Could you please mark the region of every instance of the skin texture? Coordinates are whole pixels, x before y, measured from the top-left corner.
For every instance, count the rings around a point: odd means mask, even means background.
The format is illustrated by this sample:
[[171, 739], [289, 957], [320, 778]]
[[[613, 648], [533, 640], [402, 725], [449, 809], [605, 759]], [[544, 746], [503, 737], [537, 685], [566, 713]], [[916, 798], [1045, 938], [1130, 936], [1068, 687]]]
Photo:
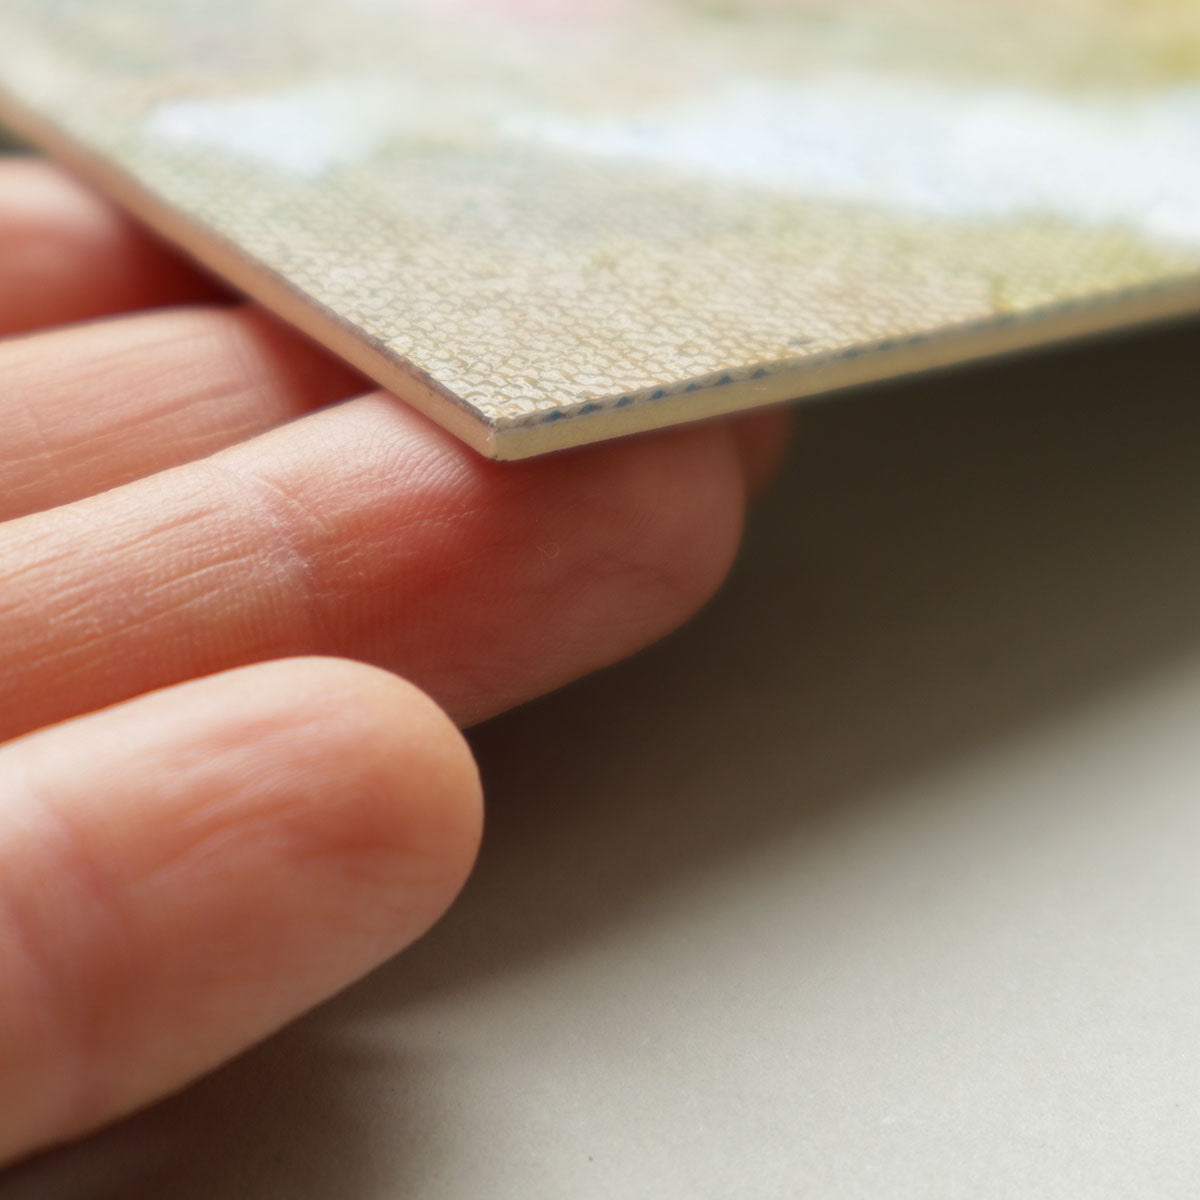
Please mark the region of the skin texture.
[[479, 779], [457, 726], [491, 715], [637, 650], [686, 619], [718, 586], [736, 550], [746, 499], [772, 472], [784, 435], [780, 414], [712, 423], [513, 465], [488, 463], [258, 310], [229, 296], [52, 166], [21, 160], [0, 165], [0, 564], [0, 1162], [80, 1134], [182, 1085], [354, 980], [422, 934], [454, 899], [474, 859], [482, 822]]

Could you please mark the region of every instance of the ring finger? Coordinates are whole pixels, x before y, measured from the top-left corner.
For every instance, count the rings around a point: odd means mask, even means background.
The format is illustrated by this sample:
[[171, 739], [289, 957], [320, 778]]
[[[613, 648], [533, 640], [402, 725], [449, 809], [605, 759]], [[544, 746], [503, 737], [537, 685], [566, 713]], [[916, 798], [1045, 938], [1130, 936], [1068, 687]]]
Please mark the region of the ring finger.
[[160, 310], [48, 331], [0, 343], [0, 427], [6, 430], [0, 466], [0, 521], [61, 505], [215, 452], [319, 406], [366, 389], [360, 376], [259, 310], [249, 305]]
[[225, 296], [220, 286], [62, 170], [37, 158], [19, 158], [0, 163], [0, 336], [161, 304], [191, 303]]

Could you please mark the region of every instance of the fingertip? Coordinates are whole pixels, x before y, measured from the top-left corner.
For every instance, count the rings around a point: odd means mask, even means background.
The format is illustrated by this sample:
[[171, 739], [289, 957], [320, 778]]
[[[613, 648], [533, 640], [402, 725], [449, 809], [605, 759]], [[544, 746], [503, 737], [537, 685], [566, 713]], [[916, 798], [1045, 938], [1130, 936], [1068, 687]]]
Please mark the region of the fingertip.
[[[141, 755], [151, 770], [167, 776], [180, 743], [207, 749], [193, 779], [172, 802], [184, 816], [154, 848], [157, 861], [172, 864], [155, 880], [169, 900], [207, 894], [216, 915], [230, 896], [263, 912], [280, 911], [282, 923], [303, 909], [307, 928], [299, 934], [303, 955], [324, 924], [330, 937], [344, 936], [346, 922], [353, 924], [363, 965], [371, 966], [423, 934], [453, 901], [471, 869], [482, 832], [482, 794], [478, 772], [462, 734], [446, 714], [419, 689], [385, 670], [347, 659], [310, 657], [272, 661], [201, 680], [161, 694], [188, 715], [187, 726], [162, 724], [158, 737], [166, 753]], [[215, 841], [228, 848], [223, 862], [214, 862], [207, 850]], [[156, 861], [143, 862], [145, 878], [154, 875]], [[271, 877], [259, 875], [255, 868], [270, 862]]]
[[[569, 451], [531, 462], [466, 464], [467, 486], [460, 472], [445, 472], [448, 511], [466, 507], [473, 519], [456, 523], [454, 553], [439, 545], [437, 556], [461, 563], [471, 579], [451, 574], [416, 612], [430, 636], [402, 643], [402, 659], [414, 665], [413, 676], [467, 726], [644, 648], [685, 622], [709, 600], [729, 572], [740, 542], [746, 502], [743, 470], [736, 442], [725, 423], [706, 423]], [[467, 453], [445, 443], [449, 436], [436, 431], [443, 459]]]
[[748, 495], [753, 498], [761, 494], [778, 471], [787, 452], [794, 421], [792, 409], [776, 406], [737, 416], [730, 420], [730, 430], [736, 441], [744, 470]]
[[291, 659], [248, 667], [164, 690], [23, 738], [0, 750], [0, 880], [0, 1060], [13, 1093], [27, 1097], [20, 1109], [0, 1111], [0, 1160], [86, 1131], [189, 1081], [361, 976], [423, 934], [454, 900], [474, 860], [481, 829], [480, 780], [460, 732], [425, 695], [379, 669], [335, 659]]
[[[285, 691], [302, 688], [318, 722], [330, 729], [332, 709], [341, 728], [330, 740], [327, 768], [347, 781], [348, 806], [319, 814], [323, 827], [312, 831], [317, 846], [360, 844], [383, 858], [385, 882], [390, 858], [404, 867], [391, 876], [394, 885], [403, 882], [398, 899], [406, 914], [403, 935], [410, 941], [436, 920], [461, 888], [476, 858], [482, 833], [483, 795], [478, 769], [466, 741], [456, 724], [431, 698], [413, 684], [381, 668], [345, 659], [308, 657], [266, 665], [277, 674]], [[424, 906], [416, 905], [418, 889], [423, 894]]]
[[[632, 478], [624, 483], [623, 502], [627, 510], [610, 528], [630, 562], [636, 562], [659, 586], [646, 591], [648, 609], [662, 612], [662, 627], [654, 633], [656, 637], [688, 619], [712, 597], [727, 575], [737, 553], [743, 529], [746, 505], [740, 447], [730, 428], [721, 424], [696, 424], [649, 436], [641, 448], [639, 460], [630, 464]], [[605, 448], [615, 458], [623, 453], [619, 443]], [[638, 539], [629, 536], [632, 530], [642, 531]]]

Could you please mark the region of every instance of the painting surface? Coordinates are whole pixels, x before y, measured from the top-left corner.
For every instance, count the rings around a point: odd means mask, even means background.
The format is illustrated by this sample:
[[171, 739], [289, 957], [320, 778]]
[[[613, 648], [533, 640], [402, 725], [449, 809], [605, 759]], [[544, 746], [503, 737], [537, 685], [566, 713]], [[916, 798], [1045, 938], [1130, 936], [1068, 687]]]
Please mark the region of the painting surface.
[[0, 84], [17, 107], [113, 165], [185, 222], [195, 245], [217, 241], [292, 295], [314, 319], [397, 369], [378, 375], [404, 395], [406, 378], [434, 417], [440, 404], [519, 449], [521, 430], [571, 423], [533, 450], [604, 435], [645, 424], [655, 405], [676, 420], [809, 391], [804, 373], [865, 356], [880, 360], [964, 331], [997, 330], [997, 345], [1010, 346], [1053, 314], [1194, 286], [1200, 271], [1200, 5], [1180, 0], [574, 0], [109, 0], [7, 0], [0, 14]]

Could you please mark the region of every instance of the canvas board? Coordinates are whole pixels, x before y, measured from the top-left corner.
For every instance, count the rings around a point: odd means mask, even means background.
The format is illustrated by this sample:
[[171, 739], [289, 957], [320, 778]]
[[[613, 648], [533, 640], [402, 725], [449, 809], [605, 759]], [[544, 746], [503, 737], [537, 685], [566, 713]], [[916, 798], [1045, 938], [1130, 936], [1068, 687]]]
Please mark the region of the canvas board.
[[515, 458], [1200, 309], [1200, 6], [1186, 0], [386, 0], [8, 0], [0, 8], [0, 118], [97, 184], [202, 261], [490, 457]]

